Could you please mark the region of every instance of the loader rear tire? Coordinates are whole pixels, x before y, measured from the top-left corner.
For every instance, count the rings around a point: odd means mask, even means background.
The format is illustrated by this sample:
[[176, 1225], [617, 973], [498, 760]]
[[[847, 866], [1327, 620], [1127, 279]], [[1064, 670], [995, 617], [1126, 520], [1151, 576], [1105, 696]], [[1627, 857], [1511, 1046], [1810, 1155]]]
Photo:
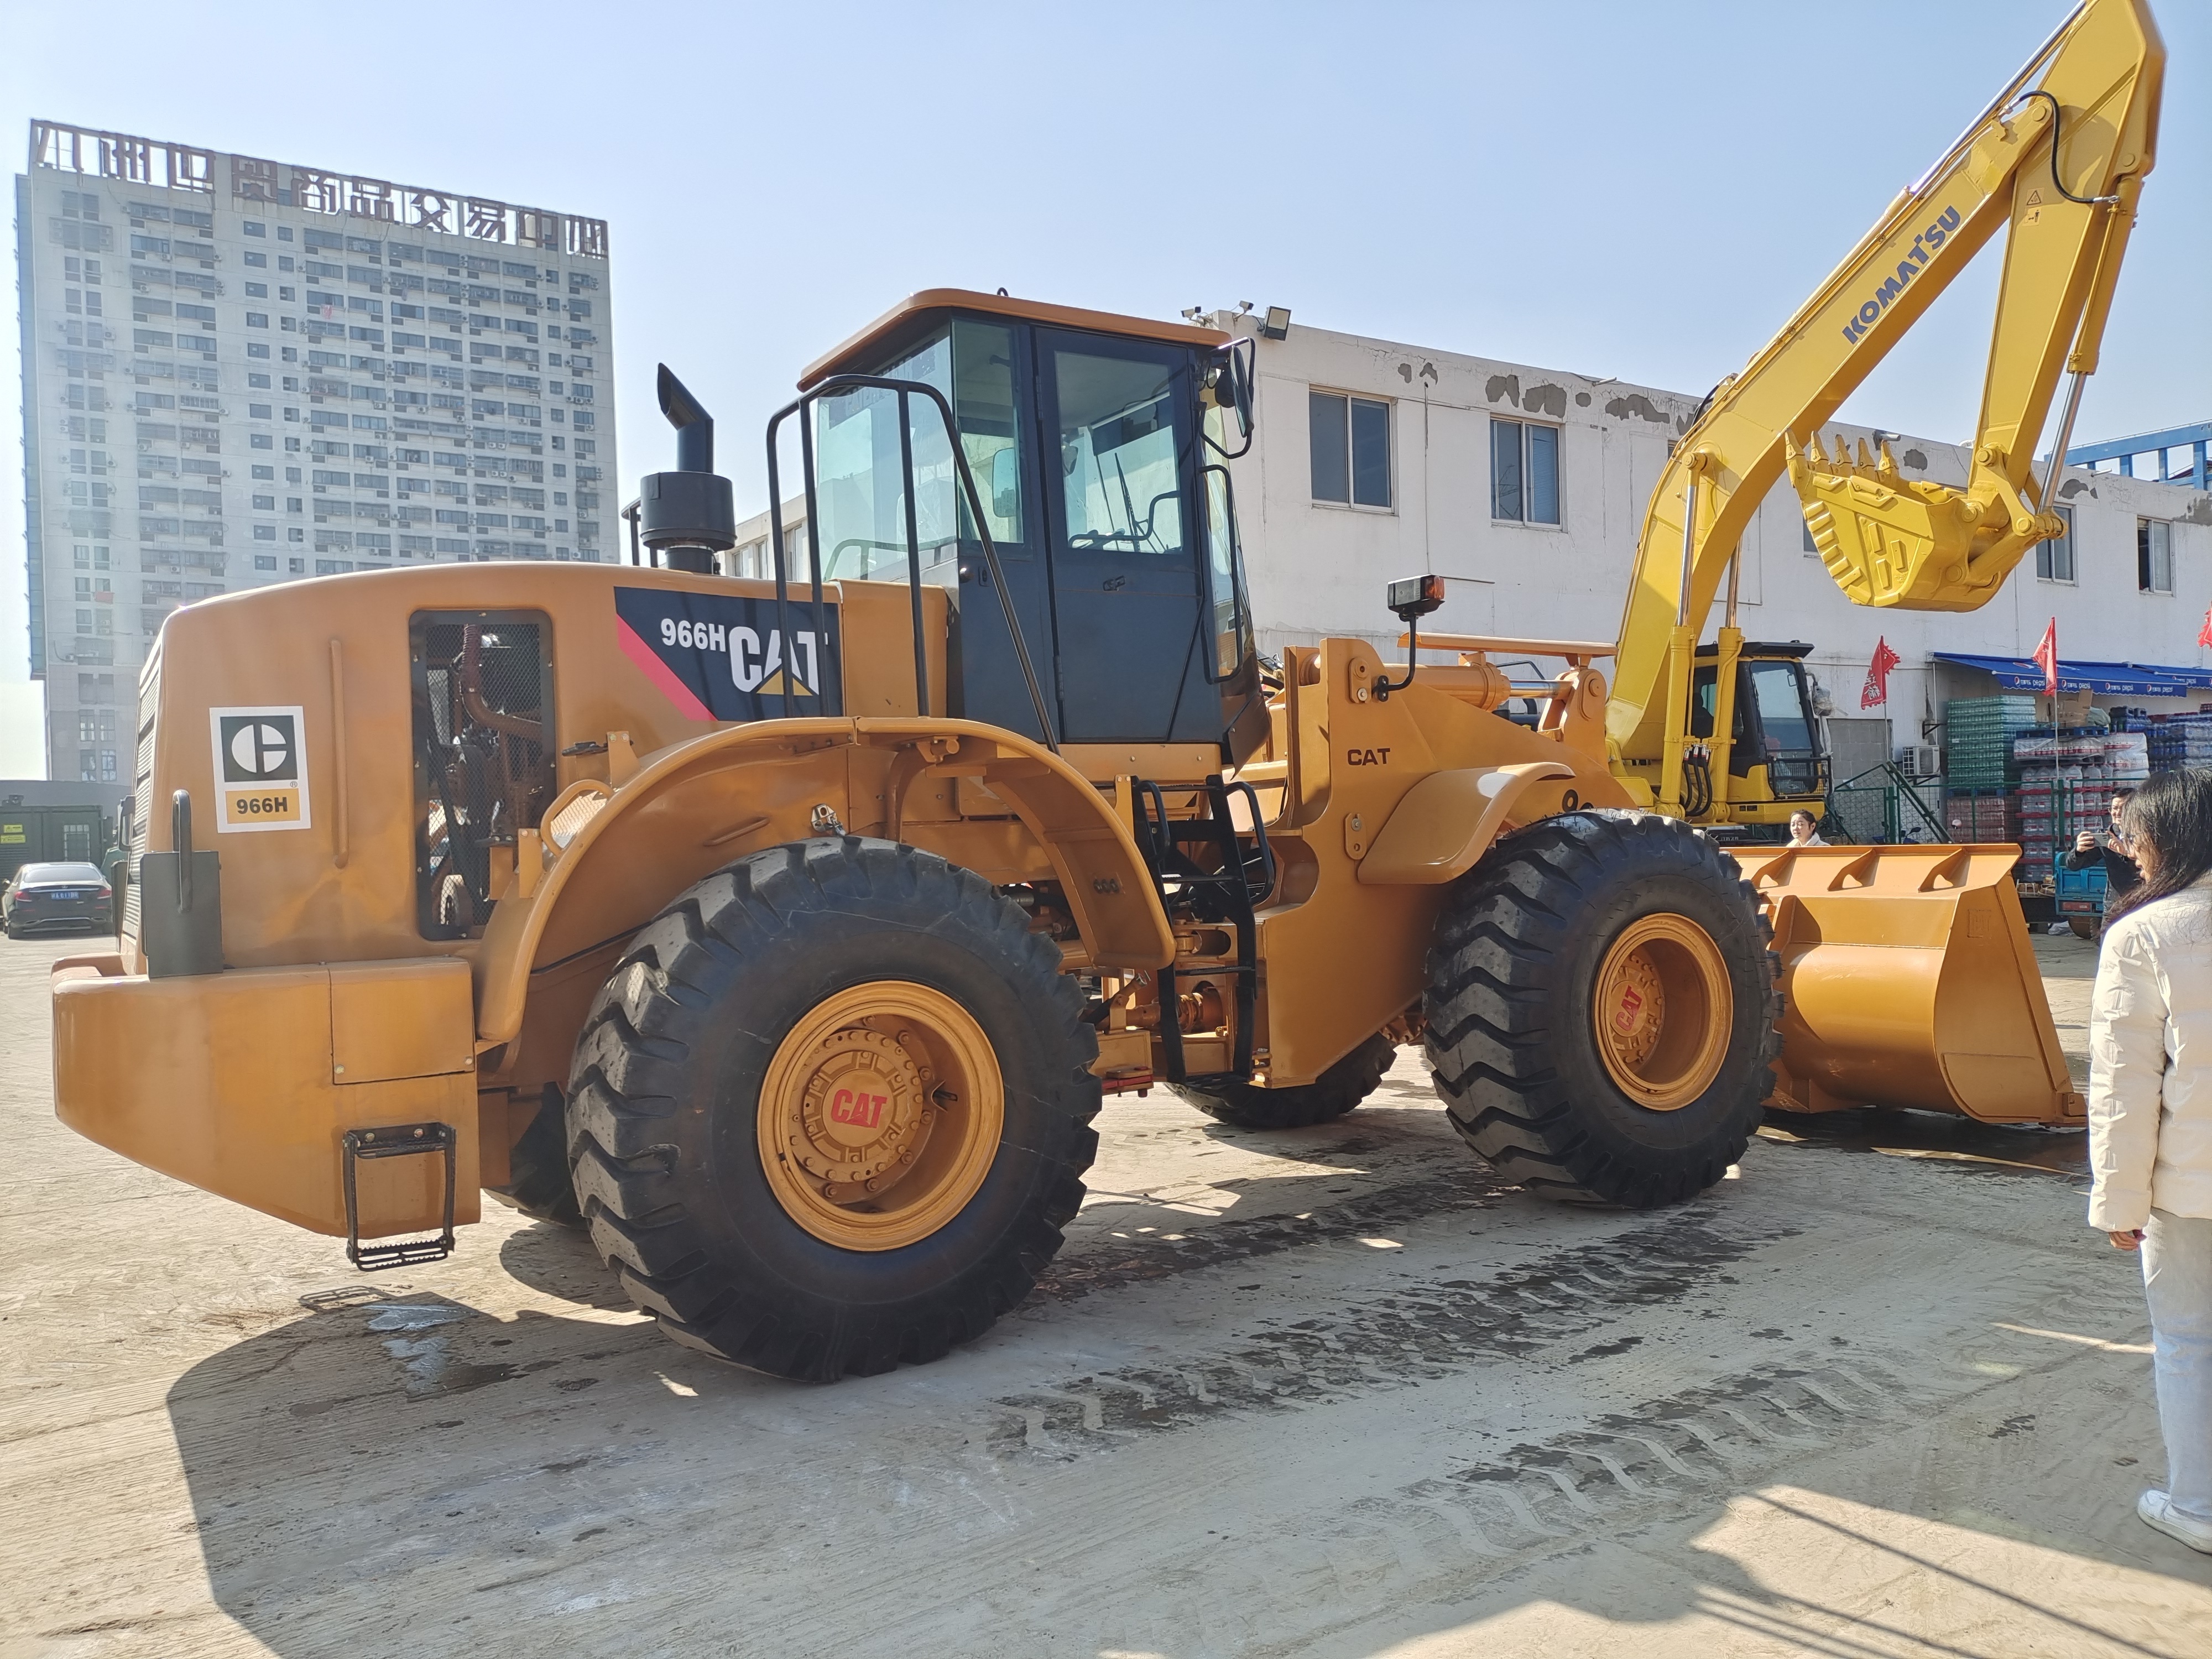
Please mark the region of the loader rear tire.
[[1781, 1006], [1770, 930], [1733, 860], [1680, 821], [1632, 811], [1588, 811], [1547, 818], [1504, 840], [1455, 885], [1440, 915], [1427, 969], [1425, 1042], [1437, 1089], [1460, 1134], [1490, 1163], [1535, 1193], [1565, 1201], [1646, 1208], [1686, 1200], [1716, 1182], [1743, 1153], [1771, 1088]]
[[559, 1087], [547, 1085], [534, 1117], [509, 1152], [509, 1181], [505, 1187], [492, 1189], [495, 1194], [529, 1217], [568, 1227], [582, 1227], [583, 1218], [575, 1194], [566, 1152], [565, 1104]]
[[1060, 972], [1060, 951], [979, 877], [903, 844], [843, 836], [787, 844], [750, 854], [694, 885], [636, 936], [592, 1006], [574, 1054], [567, 1119], [574, 1186], [596, 1244], [635, 1304], [678, 1340], [760, 1371], [823, 1382], [933, 1359], [982, 1332], [1026, 1295], [1079, 1207], [1097, 1141], [1096, 1042], [1076, 981]]
[[1222, 1122], [1249, 1129], [1268, 1130], [1310, 1127], [1345, 1115], [1376, 1090], [1394, 1059], [1396, 1045], [1379, 1034], [1364, 1041], [1310, 1085], [1268, 1088], [1229, 1079], [1170, 1085], [1189, 1103]]

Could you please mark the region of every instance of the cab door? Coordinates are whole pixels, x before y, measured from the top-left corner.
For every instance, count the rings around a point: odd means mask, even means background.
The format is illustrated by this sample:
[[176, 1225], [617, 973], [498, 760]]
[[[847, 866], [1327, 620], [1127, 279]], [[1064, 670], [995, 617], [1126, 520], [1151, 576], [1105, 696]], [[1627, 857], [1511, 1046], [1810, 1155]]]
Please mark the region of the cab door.
[[1220, 696], [1207, 682], [1212, 641], [1205, 627], [1198, 563], [1205, 526], [1195, 490], [1198, 434], [1188, 352], [1144, 341], [1039, 329], [1036, 349], [1060, 716], [1066, 741], [1148, 743], [1220, 738]]

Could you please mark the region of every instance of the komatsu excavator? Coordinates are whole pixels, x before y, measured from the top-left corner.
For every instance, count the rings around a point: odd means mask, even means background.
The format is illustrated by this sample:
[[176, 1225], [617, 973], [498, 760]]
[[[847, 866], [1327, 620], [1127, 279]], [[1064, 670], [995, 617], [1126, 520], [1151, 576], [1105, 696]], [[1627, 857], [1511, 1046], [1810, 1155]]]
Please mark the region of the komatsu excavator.
[[[2061, 531], [2052, 500], [2087, 376], [2093, 372], [2142, 188], [2154, 162], [2165, 52], [2143, 0], [2090, 0], [2069, 16], [1923, 177], [1903, 191], [1823, 284], [1742, 371], [1720, 382], [1674, 446], [1644, 519], [1620, 627], [1606, 720], [1609, 769], [1636, 804], [1708, 826], [1780, 826], [1800, 807], [1823, 811], [1830, 781], [1802, 665], [1806, 646], [1747, 646], [1736, 617], [1737, 546], [1761, 502], [1784, 472], [1801, 501], [1812, 544], [1850, 603], [1911, 610], [1973, 611], [1994, 598], [2024, 553]], [[1952, 1110], [1996, 1121], [2081, 1121], [2009, 878], [2017, 849], [1982, 847], [1785, 849], [1747, 847], [1738, 857], [1766, 903], [1784, 967], [1785, 1042], [1775, 1104], [1807, 1111], [1866, 1103]], [[1822, 425], [2001, 228], [2007, 240], [1970, 477], [1963, 489], [1905, 477], [1888, 446], [1820, 438]], [[2071, 376], [2045, 467], [2032, 465], [2062, 374]], [[1485, 641], [1428, 635], [1432, 648], [1463, 643], [1462, 663], [1481, 663]], [[1698, 639], [1725, 583], [1726, 607], [1715, 640]]]
[[[2094, 371], [2142, 186], [2154, 163], [2165, 52], [2143, 0], [2091, 0], [2065, 21], [1929, 171], [1899, 197], [1827, 280], [1743, 371], [1721, 383], [1676, 447], [1648, 507], [1624, 616], [1607, 729], [1612, 769], [1637, 800], [1715, 823], [1780, 821], [1796, 806], [1783, 768], [1733, 750], [1740, 699], [1778, 671], [1772, 659], [1745, 662], [1735, 601], [1737, 543], [1766, 492], [1785, 470], [1824, 565], [1852, 604], [1912, 610], [1973, 611], [1994, 598], [2025, 552], [2062, 529], [2052, 507], [2086, 377]], [[1738, 858], [1767, 906], [1784, 969], [1786, 1036], [1774, 1104], [1805, 1111], [1868, 1103], [1954, 1110], [1990, 1121], [2079, 1121], [2082, 1103], [2070, 1085], [2010, 878], [2016, 848], [1911, 848], [1746, 850]], [[2007, 238], [1969, 480], [1960, 489], [1904, 476], [1888, 447], [1820, 441], [1820, 427], [2001, 228]], [[2033, 465], [2062, 373], [2071, 378], [2041, 475]], [[1729, 602], [1715, 642], [1694, 644], [1725, 574]], [[1817, 795], [1826, 780], [1801, 770], [1797, 784]]]
[[[1794, 652], [1746, 648], [1735, 611], [1736, 548], [1762, 501], [1786, 471], [1824, 565], [1852, 604], [1913, 610], [1973, 611], [1995, 597], [2024, 552], [2059, 532], [2051, 498], [2087, 377], [2093, 370], [2142, 185], [2153, 165], [2165, 54], [2148, 9], [2138, 0], [2093, 0], [2069, 17], [1933, 167], [1896, 199], [1814, 294], [1742, 371], [1720, 382], [1676, 446], [1647, 507], [1625, 609], [1607, 723], [1612, 768], [1638, 802], [1706, 824], [1783, 824], [1799, 805], [1821, 806], [1826, 781], [1819, 755], [1796, 750], [1772, 765], [1765, 744], [1743, 752], [1762, 713], [1812, 724]], [[1970, 477], [1961, 489], [1904, 476], [1888, 447], [1821, 439], [1822, 425], [2001, 228], [2007, 241]], [[2062, 371], [2071, 377], [2048, 464], [2039, 478], [2033, 463]], [[1717, 640], [1698, 642], [1725, 581], [1727, 606]]]
[[[810, 526], [803, 572], [773, 522], [773, 579], [721, 574], [736, 526], [705, 410], [663, 369], [678, 465], [643, 481], [633, 562], [404, 567], [234, 593], [172, 612], [142, 678], [131, 866], [116, 946], [54, 964], [55, 1094], [63, 1121], [148, 1166], [344, 1243], [364, 1270], [437, 1260], [489, 1189], [533, 1214], [584, 1225], [627, 1294], [675, 1340], [772, 1373], [824, 1380], [936, 1357], [1020, 1301], [1080, 1203], [1103, 1093], [1170, 1084], [1218, 1119], [1255, 1128], [1315, 1123], [1356, 1107], [1403, 1042], [1423, 1042], [1449, 1120], [1473, 1150], [1534, 1193], [1645, 1207], [1704, 1191], [1739, 1158], [1766, 1104], [1917, 1103], [2018, 1122], [2078, 1113], [1996, 848], [1835, 849], [1733, 858], [1682, 819], [1695, 636], [1745, 513], [1972, 242], [2011, 213], [2005, 362], [2018, 290], [2052, 294], [2040, 356], [1993, 386], [1984, 463], [1956, 495], [1798, 462], [1839, 570], [1889, 604], [1980, 594], [2039, 528], [2024, 456], [2069, 338], [2084, 373], [2151, 142], [2160, 53], [2140, 0], [2090, 0], [1927, 186], [1909, 195], [1784, 338], [1715, 398], [1654, 498], [1608, 702], [1602, 643], [1457, 640], [1459, 665], [1391, 664], [1352, 637], [1290, 650], [1272, 684], [1255, 652], [1229, 468], [1253, 429], [1249, 356], [1219, 331], [955, 289], [919, 293], [812, 365], [766, 430], [773, 520], [781, 434], [796, 434]], [[1424, 575], [1388, 591], [1409, 634], [1442, 603], [1442, 579]], [[1555, 682], [1519, 686], [1487, 659], [1562, 656]], [[1729, 696], [1739, 647], [1723, 629], [1716, 698]], [[1501, 712], [1532, 692], [1544, 706], [1533, 728]]]

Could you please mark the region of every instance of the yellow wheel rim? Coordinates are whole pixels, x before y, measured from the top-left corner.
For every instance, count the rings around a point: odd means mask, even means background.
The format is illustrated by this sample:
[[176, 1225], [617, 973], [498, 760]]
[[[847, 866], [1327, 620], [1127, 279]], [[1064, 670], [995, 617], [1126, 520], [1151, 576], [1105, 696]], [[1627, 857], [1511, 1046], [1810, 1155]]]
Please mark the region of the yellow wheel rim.
[[1638, 1105], [1656, 1111], [1675, 1111], [1698, 1098], [1717, 1076], [1727, 1051], [1733, 1020], [1733, 989], [1718, 946], [1701, 927], [1681, 915], [1662, 913], [1645, 916], [1631, 924], [1609, 946], [1598, 973], [1592, 1015], [1598, 1052], [1612, 1080]]
[[981, 1026], [959, 1003], [937, 990], [912, 981], [884, 980], [839, 991], [805, 1013], [779, 1045], [768, 1067], [757, 1113], [757, 1146], [770, 1189], [787, 1215], [813, 1236], [840, 1248], [866, 1251], [896, 1249], [930, 1236], [956, 1217], [980, 1188], [998, 1149], [1004, 1125], [1004, 1089], [995, 1055]]

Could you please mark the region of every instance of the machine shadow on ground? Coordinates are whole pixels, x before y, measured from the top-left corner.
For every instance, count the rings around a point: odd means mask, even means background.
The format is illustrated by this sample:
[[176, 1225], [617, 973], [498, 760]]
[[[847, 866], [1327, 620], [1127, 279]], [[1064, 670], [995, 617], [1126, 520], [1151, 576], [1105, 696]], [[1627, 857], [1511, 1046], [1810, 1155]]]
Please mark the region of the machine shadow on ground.
[[[1516, 1391], [1597, 1381], [1633, 1344], [1556, 1340], [1563, 1290], [1594, 1266], [1629, 1284], [1617, 1304], [1685, 1321], [1721, 1271], [1749, 1261], [1764, 1239], [1711, 1200], [1641, 1218], [1574, 1217], [1520, 1261], [1426, 1297], [1437, 1319], [1497, 1322], [1499, 1344], [1474, 1354], [1431, 1346], [1381, 1382], [1349, 1367], [1316, 1389], [1236, 1398], [1225, 1370], [1174, 1410], [1117, 1430], [1118, 1373], [1071, 1405], [1063, 1361], [1066, 1322], [1131, 1316], [1122, 1295], [1189, 1271], [1339, 1237], [1327, 1207], [1200, 1228], [1183, 1240], [1095, 1234], [1072, 1245], [1022, 1310], [942, 1364], [820, 1388], [764, 1378], [684, 1352], [628, 1311], [582, 1233], [539, 1224], [507, 1238], [501, 1264], [527, 1286], [574, 1304], [573, 1316], [525, 1309], [510, 1320], [434, 1294], [387, 1295], [368, 1285], [307, 1298], [308, 1312], [196, 1364], [167, 1396], [214, 1601], [274, 1653], [322, 1659], [390, 1636], [396, 1587], [425, 1610], [407, 1629], [410, 1652], [473, 1649], [496, 1619], [520, 1651], [623, 1650], [638, 1639], [615, 1603], [669, 1597], [709, 1650], [738, 1639], [805, 1654], [819, 1598], [848, 1594], [843, 1545], [866, 1547], [883, 1615], [821, 1646], [906, 1654], [973, 1652], [976, 1638], [990, 1650], [1092, 1654], [1131, 1647], [1179, 1659], [1328, 1638], [1377, 1616], [1382, 1601], [1482, 1600], [1481, 1617], [1542, 1601], [1632, 1626], [1708, 1615], [1804, 1651], [1887, 1651], [1883, 1626], [1784, 1590], [1700, 1540], [1736, 1504], [1835, 1534], [1834, 1543], [2022, 1607], [2052, 1639], [2144, 1655], [2187, 1651], [2112, 1638], [2057, 1604], [2036, 1605], [1850, 1525], [1851, 1505], [2016, 1538], [2008, 1526], [1826, 1458], [1880, 1434], [1925, 1437], [1925, 1461], [1985, 1458], [2003, 1437], [1944, 1440], [1908, 1363], [1838, 1334], [1508, 1451], [1377, 1493], [1318, 1462], [1322, 1498], [1290, 1521], [1261, 1492], [1176, 1513], [1177, 1469], [1134, 1492], [1131, 1466], [1212, 1435], [1319, 1448], [1363, 1428], [1393, 1395], [1437, 1413], [1509, 1406]], [[1059, 1511], [1069, 1576], [1051, 1599], [1024, 1601], [948, 1557], [946, 1527], [986, 1556], [1015, 1546], [973, 1523], [975, 1494], [1007, 1525]], [[1216, 1348], [1310, 1313], [1260, 1270], [1211, 1336]], [[1078, 1546], [1093, 1527], [1125, 1537], [1132, 1518], [1099, 1503], [1146, 1505], [1159, 1541], [1085, 1577]], [[1342, 1230], [1370, 1225], [1375, 1205], [1438, 1206], [1418, 1169], [1401, 1186], [1342, 1195]], [[1403, 1129], [1377, 1118], [1304, 1133], [1305, 1158]], [[1425, 1533], [1451, 1579], [1408, 1577], [1399, 1538]], [[2141, 1573], [2144, 1556], [2086, 1537], [2066, 1540], [2071, 1554]], [[1274, 1612], [1277, 1584], [1318, 1573], [1335, 1596]], [[1460, 1200], [1559, 1215], [1495, 1180]], [[2212, 1563], [2157, 1564], [2189, 1584], [2212, 1583]], [[801, 1446], [847, 1472], [800, 1480]], [[1425, 1333], [1395, 1314], [1387, 1334], [1410, 1353]], [[1753, 1152], [1795, 1159], [1842, 1149], [1809, 1144]], [[1542, 1285], [1551, 1313], [1523, 1317], [1529, 1285]], [[1837, 1503], [1846, 1519], [1804, 1509], [1807, 1492]], [[1836, 1620], [1869, 1645], [1833, 1646]], [[2008, 1158], [2010, 1180], [2052, 1180]]]

